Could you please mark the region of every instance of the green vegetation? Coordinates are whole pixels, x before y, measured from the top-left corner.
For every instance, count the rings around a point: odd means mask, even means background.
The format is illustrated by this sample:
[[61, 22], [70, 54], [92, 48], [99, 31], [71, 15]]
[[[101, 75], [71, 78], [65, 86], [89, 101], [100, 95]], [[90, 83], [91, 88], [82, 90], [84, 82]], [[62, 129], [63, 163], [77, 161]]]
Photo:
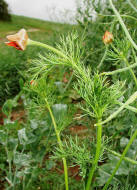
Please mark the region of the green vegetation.
[[[101, 0], [83, 0], [84, 6], [79, 7], [77, 20], [79, 25], [65, 25], [21, 17], [13, 16], [13, 26], [7, 24], [7, 28], [3, 24], [3, 30], [1, 35], [15, 32], [23, 26], [26, 30], [15, 35], [14, 41], [11, 40], [10, 44], [16, 48], [0, 45], [3, 50], [0, 55], [1, 65], [1, 85], [0, 94], [4, 103], [1, 110], [0, 129], [0, 147], [1, 151], [0, 160], [0, 189], [13, 190], [79, 190], [137, 190], [137, 182], [136, 178], [137, 164], [137, 75], [137, 42], [136, 37], [137, 33], [136, 29], [137, 17], [136, 0], [120, 0], [116, 1], [112, 0], [107, 1]], [[28, 47], [24, 50], [19, 43], [20, 39], [24, 39]], [[92, 19], [93, 9], [96, 13], [96, 20]], [[23, 33], [28, 33], [29, 39], [24, 37]], [[15, 50], [17, 47], [25, 51]], [[71, 31], [75, 29], [78, 31]]]
[[1, 37], [5, 37], [5, 33], [7, 32], [17, 31], [22, 28], [29, 29], [33, 28], [38, 29], [40, 30], [40, 34], [44, 33], [45, 31], [45, 37], [47, 40], [47, 37], [48, 33], [50, 37], [55, 32], [59, 33], [66, 32], [70, 29], [72, 29], [72, 26], [68, 24], [63, 24], [51, 22], [41, 20], [32, 18], [28, 18], [28, 17], [12, 15], [12, 23], [10, 22], [4, 22], [0, 21], [0, 33]]
[[44, 50], [41, 48], [28, 48], [28, 52], [21, 52], [23, 51], [18, 52], [11, 48], [7, 48], [7, 46], [3, 43], [7, 41], [5, 37], [8, 35], [16, 33], [19, 29], [24, 28], [28, 30], [29, 37], [38, 41], [45, 43], [47, 43], [54, 46], [58, 41], [61, 34], [66, 34], [73, 29], [77, 28], [76, 27], [68, 24], [63, 24], [48, 22], [36, 19], [26, 18], [28, 17], [18, 16], [12, 15], [12, 22], [4, 22], [0, 21], [0, 49], [2, 50], [0, 53], [0, 74], [1, 72], [0, 79], [0, 105], [2, 105], [5, 100], [9, 98], [14, 97], [19, 91], [20, 90], [19, 85], [19, 80], [22, 76], [24, 80], [23, 71], [27, 69], [28, 65], [28, 62], [30, 62], [30, 59], [35, 58], [38, 56], [39, 51], [44, 53]]

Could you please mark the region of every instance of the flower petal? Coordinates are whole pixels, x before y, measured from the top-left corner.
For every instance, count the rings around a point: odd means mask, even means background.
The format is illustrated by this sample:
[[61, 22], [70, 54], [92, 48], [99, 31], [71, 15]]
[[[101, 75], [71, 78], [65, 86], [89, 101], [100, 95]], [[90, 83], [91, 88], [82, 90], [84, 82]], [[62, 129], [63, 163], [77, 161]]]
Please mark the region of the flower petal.
[[6, 45], [14, 47], [18, 50], [23, 50], [15, 43], [17, 42], [5, 42]]

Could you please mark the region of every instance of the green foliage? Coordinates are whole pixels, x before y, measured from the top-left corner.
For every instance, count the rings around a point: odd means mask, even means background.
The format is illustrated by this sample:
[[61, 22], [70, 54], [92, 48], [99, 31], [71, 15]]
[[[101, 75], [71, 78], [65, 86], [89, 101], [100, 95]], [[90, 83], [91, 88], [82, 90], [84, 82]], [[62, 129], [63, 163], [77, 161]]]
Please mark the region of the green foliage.
[[[113, 115], [114, 109], [118, 109], [117, 108], [116, 104], [118, 104], [119, 99], [123, 97], [123, 93], [121, 90], [123, 87], [123, 82], [118, 81], [113, 84], [110, 83], [106, 77], [96, 72], [91, 73], [91, 70], [84, 66], [81, 51], [76, 51], [79, 46], [76, 42], [75, 34], [72, 34], [70, 39], [69, 37], [63, 38], [61, 45], [57, 46], [59, 51], [63, 52], [63, 55], [59, 53], [60, 54], [53, 53], [51, 52], [45, 56], [40, 56], [40, 60], [34, 62], [30, 69], [30, 73], [31, 73], [36, 82], [43, 80], [43, 77], [46, 78], [53, 68], [57, 68], [57, 65], [71, 67], [74, 69], [74, 73], [77, 78], [77, 80], [75, 84], [75, 88], [81, 97], [85, 100], [86, 108], [82, 108], [87, 111], [90, 116], [98, 119], [98, 121], [108, 114]], [[54, 158], [62, 159], [60, 158], [66, 158], [76, 164], [80, 166], [81, 171], [81, 175], [85, 178], [88, 174], [88, 169], [90, 165], [94, 166], [95, 161], [90, 157], [91, 151], [84, 151], [88, 148], [78, 146], [76, 141], [73, 141], [70, 136], [70, 139], [66, 140], [64, 148], [57, 148], [54, 154]], [[116, 164], [119, 159], [116, 159], [116, 163], [113, 159], [111, 163], [111, 157], [113, 156], [109, 157], [110, 163], [104, 164], [102, 166], [103, 170], [106, 174], [109, 178], [112, 174], [109, 174], [110, 168], [114, 169]], [[47, 89], [46, 84], [44, 88], [41, 88], [42, 82], [38, 83], [38, 90], [40, 99], [44, 98], [44, 96], [48, 98], [48, 93], [51, 95], [50, 86], [47, 94], [43, 92]], [[103, 186], [108, 178], [106, 176], [105, 179], [101, 178], [97, 178], [98, 182], [99, 182], [98, 186]], [[130, 173], [125, 173], [125, 169], [129, 169], [125, 165], [121, 165], [122, 169], [120, 175], [127, 175]], [[101, 147], [101, 152], [99, 156], [99, 162], [101, 156], [104, 161], [103, 155], [104, 153], [105, 145], [104, 143]], [[60, 123], [57, 118], [53, 108], [54, 117], [57, 119], [56, 121], [59, 127]], [[119, 44], [119, 48], [122, 48], [124, 52], [128, 53], [124, 49], [126, 49], [124, 45], [120, 46]], [[53, 95], [55, 91], [53, 89], [52, 94]], [[94, 149], [89, 146], [88, 149]], [[99, 172], [99, 175], [102, 176], [102, 173]], [[37, 84], [32, 87], [36, 88]], [[49, 102], [53, 102], [49, 99], [48, 100]], [[95, 148], [95, 141], [93, 146]], [[94, 150], [93, 155], [96, 154]], [[61, 117], [62, 120], [65, 117]], [[57, 129], [59, 133], [59, 128], [57, 128]], [[60, 124], [63, 126], [63, 123]], [[83, 143], [86, 145], [86, 142]], [[40, 106], [39, 102], [37, 102]], [[100, 170], [102, 171], [100, 166]], [[104, 171], [105, 169], [108, 171]]]
[[93, 117], [100, 119], [102, 118], [104, 113], [106, 114], [106, 112], [108, 109], [110, 110], [114, 103], [115, 105], [117, 101], [122, 95], [122, 94], [120, 91], [121, 87], [119, 82], [116, 83], [118, 84], [110, 85], [106, 77], [99, 76], [99, 75], [100, 74], [96, 73], [92, 76], [90, 72], [87, 70], [86, 74], [85, 72], [86, 79], [84, 78], [85, 79], [80, 78], [78, 81], [78, 84], [75, 85], [75, 88], [81, 97], [85, 100], [87, 104], [87, 108], [86, 109], [89, 114]]
[[[70, 160], [72, 168], [74, 165], [78, 165], [80, 168], [80, 175], [84, 178], [86, 177], [86, 173], [89, 166], [92, 162], [94, 151], [93, 152], [94, 148], [95, 150], [94, 143], [91, 145], [87, 139], [83, 139], [81, 143], [81, 140], [77, 137], [74, 138], [74, 140], [71, 136], [69, 137], [68, 137], [64, 143], [64, 151], [61, 150], [57, 148], [56, 149], [55, 153], [54, 151], [54, 156], [51, 157], [54, 159], [59, 159], [63, 157], [65, 157], [69, 160]], [[92, 149], [92, 153], [91, 151]]]
[[134, 186], [132, 186], [128, 184], [127, 184], [123, 187], [124, 186], [121, 187], [120, 185], [116, 185], [112, 188], [109, 188], [109, 190], [118, 190], [118, 189], [122, 190], [126, 190], [130, 189], [131, 190], [136, 190], [136, 187]]
[[[77, 32], [69, 33], [61, 36], [60, 42], [55, 38], [44, 40], [45, 33], [31, 34], [30, 37], [55, 45], [39, 55], [31, 64], [28, 60], [27, 71], [22, 73], [24, 79], [29, 80], [24, 84], [23, 80], [20, 80], [21, 93], [13, 99], [7, 100], [3, 106], [2, 111], [8, 117], [4, 119], [4, 126], [0, 126], [0, 145], [2, 152], [0, 157], [2, 174], [0, 174], [4, 183], [5, 188], [18, 190], [41, 189], [65, 190], [65, 183], [67, 178], [66, 169], [69, 171], [69, 189], [73, 190], [82, 189], [90, 190], [90, 182], [93, 189], [125, 190], [129, 189], [136, 190], [136, 169], [137, 171], [136, 156], [137, 152], [136, 127], [137, 120], [136, 115], [136, 72], [135, 67], [117, 73], [117, 69], [124, 69], [132, 65], [137, 62], [136, 52], [131, 42], [115, 16], [108, 1], [94, 1], [84, 0], [85, 6], [78, 11], [82, 19], [78, 22], [83, 29], [79, 36]], [[136, 16], [135, 14], [136, 10], [131, 4], [135, 5], [136, 1], [125, 1], [121, 0], [113, 2], [116, 7], [120, 12], [122, 18], [130, 32], [132, 39], [136, 42], [135, 38], [136, 34], [135, 28]], [[12, 121], [12, 112], [18, 104], [18, 100], [21, 95], [23, 103], [22, 104], [25, 110], [25, 119], [22, 123], [17, 119]], [[114, 40], [112, 44], [105, 46], [101, 39], [103, 34], [106, 29], [113, 32]], [[41, 48], [32, 49], [28, 47], [28, 54], [19, 52], [24, 63], [34, 52], [41, 51]], [[31, 26], [26, 21], [26, 17], [22, 20], [27, 28], [36, 26], [36, 20], [31, 20]], [[41, 30], [44, 24], [42, 20], [38, 25]], [[92, 11], [96, 12], [96, 19], [93, 19]], [[104, 75], [109, 75], [110, 71], [114, 71], [113, 75], [107, 77]], [[63, 75], [67, 73], [69, 76], [68, 81]], [[130, 4], [129, 12], [125, 16], [126, 10]], [[73, 70], [73, 76], [68, 74]], [[91, 48], [95, 49], [91, 53]], [[71, 81], [74, 82], [72, 86]]]
[[[0, 35], [1, 39], [0, 40], [3, 43], [0, 43], [0, 49], [2, 49], [1, 53], [0, 54], [0, 74], [1, 72], [0, 79], [0, 105], [3, 105], [4, 101], [5, 101], [10, 98], [12, 98], [17, 94], [19, 93], [20, 89], [19, 81], [22, 77], [24, 81], [29, 77], [23, 73], [29, 69], [30, 61], [32, 58], [34, 59], [38, 57], [38, 56], [37, 52], [41, 52], [42, 55], [45, 51], [40, 48], [37, 47], [32, 49], [33, 48], [28, 48], [27, 52], [25, 51], [15, 51], [15, 50], [11, 48], [6, 46], [4, 43], [6, 41], [5, 36], [15, 32], [13, 31], [18, 31], [19, 29], [24, 28], [28, 30], [29, 31], [30, 30], [29, 34], [28, 34], [30, 38], [35, 38], [35, 40], [43, 42], [47, 42], [52, 45], [53, 45], [58, 41], [58, 37], [59, 33], [65, 33], [72, 29], [74, 26], [68, 24], [64, 24], [54, 23], [43, 21], [37, 19], [33, 19], [25, 17], [12, 15], [12, 22], [10, 23], [4, 22], [4, 23], [0, 21]], [[33, 31], [34, 28], [34, 33]]]

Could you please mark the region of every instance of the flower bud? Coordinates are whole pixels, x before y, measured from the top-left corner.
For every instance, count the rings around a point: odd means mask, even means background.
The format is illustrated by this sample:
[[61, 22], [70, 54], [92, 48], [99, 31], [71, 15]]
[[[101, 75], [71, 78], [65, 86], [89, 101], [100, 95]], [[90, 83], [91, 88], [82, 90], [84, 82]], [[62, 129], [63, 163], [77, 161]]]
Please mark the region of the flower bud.
[[21, 29], [20, 31], [19, 29], [19, 32], [13, 35], [9, 35], [8, 34], [7, 39], [10, 41], [5, 43], [9, 46], [12, 46], [19, 50], [25, 50], [27, 45], [28, 39], [28, 35], [26, 30], [25, 29]]
[[104, 43], [104, 44], [108, 44], [112, 42], [113, 40], [113, 34], [107, 31], [106, 31], [102, 39]]
[[30, 83], [31, 86], [36, 86], [37, 84], [38, 83], [34, 80], [31, 80]]

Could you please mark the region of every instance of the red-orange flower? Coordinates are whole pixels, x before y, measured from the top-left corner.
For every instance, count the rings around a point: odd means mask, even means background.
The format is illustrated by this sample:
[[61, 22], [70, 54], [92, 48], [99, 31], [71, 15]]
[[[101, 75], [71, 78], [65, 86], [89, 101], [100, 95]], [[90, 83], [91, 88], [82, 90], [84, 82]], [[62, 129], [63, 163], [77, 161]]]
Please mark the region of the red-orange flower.
[[112, 42], [113, 40], [113, 34], [107, 31], [106, 31], [102, 39], [104, 43], [104, 44], [108, 44]]
[[25, 29], [21, 29], [19, 32], [13, 35], [9, 35], [8, 34], [7, 39], [10, 41], [5, 43], [9, 46], [10, 46], [14, 47], [19, 50], [25, 50], [27, 45], [28, 39], [28, 35], [26, 30]]
[[38, 83], [34, 80], [31, 80], [30, 83], [31, 86], [36, 86], [37, 84]]
[[31, 79], [30, 84], [33, 85], [35, 81], [33, 79], [32, 81]]

